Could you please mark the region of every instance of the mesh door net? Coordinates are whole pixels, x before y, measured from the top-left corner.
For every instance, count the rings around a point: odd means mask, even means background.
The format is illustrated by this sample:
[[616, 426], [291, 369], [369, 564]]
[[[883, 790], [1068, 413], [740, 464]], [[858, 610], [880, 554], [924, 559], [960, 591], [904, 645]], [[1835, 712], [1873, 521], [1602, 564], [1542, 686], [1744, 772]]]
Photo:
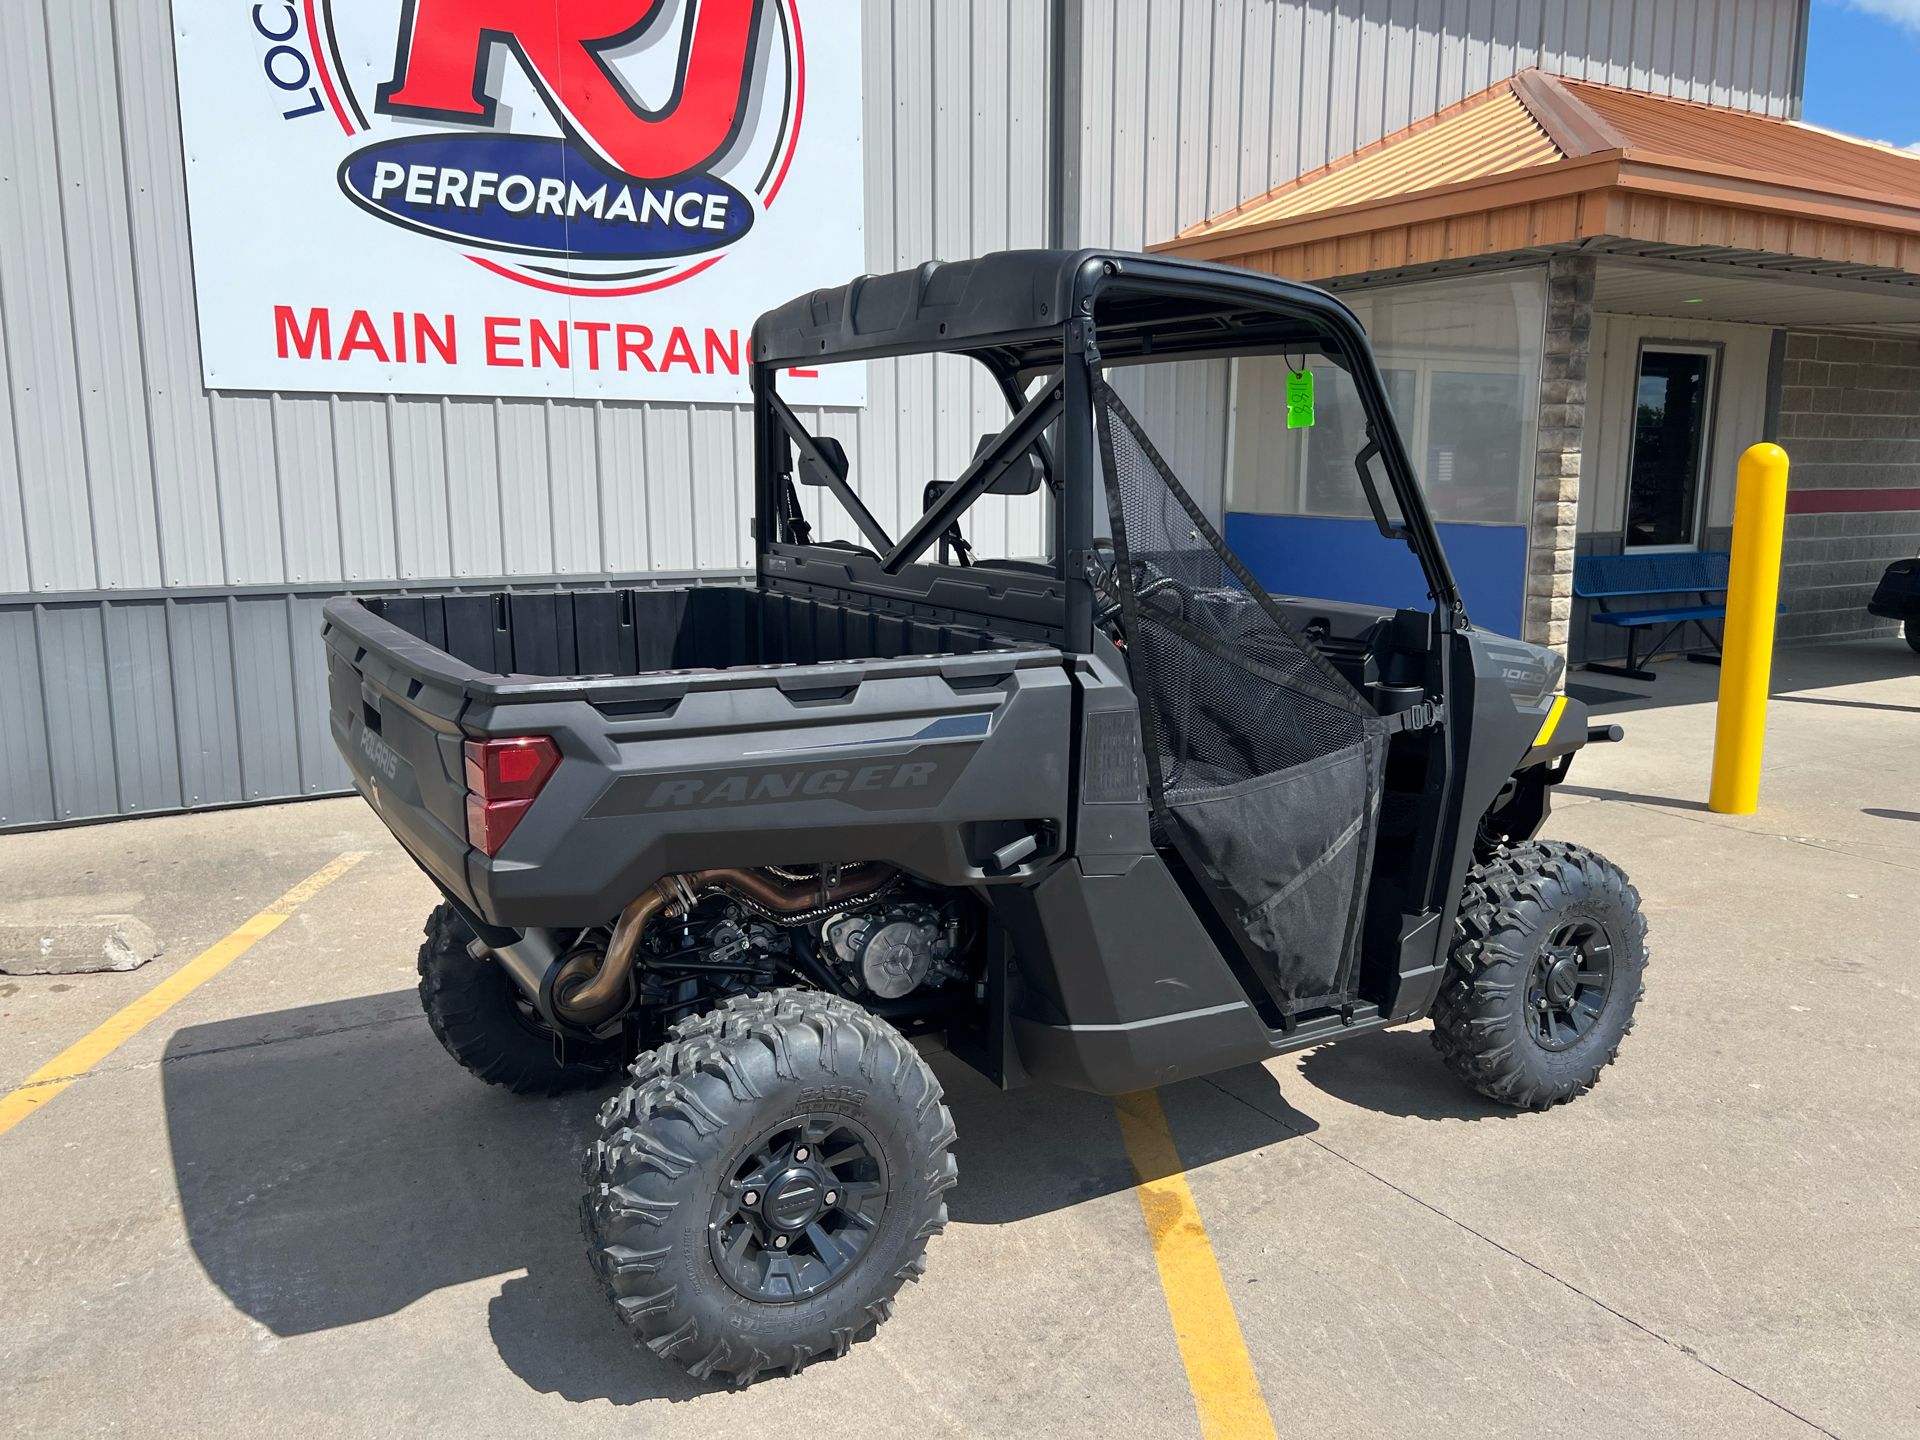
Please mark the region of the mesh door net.
[[1099, 379], [1092, 387], [1116, 557], [1100, 586], [1118, 607], [1146, 741], [1150, 794], [1158, 830], [1210, 889], [1223, 916], [1237, 929], [1249, 962], [1284, 1009], [1296, 1011], [1344, 997], [1359, 942], [1388, 729], [1376, 712], [1290, 623], [1224, 544], [1110, 385]]

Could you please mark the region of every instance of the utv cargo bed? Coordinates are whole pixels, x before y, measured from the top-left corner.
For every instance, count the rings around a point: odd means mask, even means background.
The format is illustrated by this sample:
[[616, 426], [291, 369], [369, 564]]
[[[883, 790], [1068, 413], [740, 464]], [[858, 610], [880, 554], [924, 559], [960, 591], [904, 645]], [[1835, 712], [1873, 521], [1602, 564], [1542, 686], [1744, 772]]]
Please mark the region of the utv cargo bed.
[[[962, 884], [982, 877], [992, 853], [1022, 832], [1004, 821], [1006, 785], [1029, 794], [1027, 821], [1060, 833], [1068, 788], [1055, 737], [1069, 723], [1068, 682], [1057, 648], [964, 626], [780, 593], [718, 586], [444, 594], [331, 600], [325, 610], [332, 729], [360, 790], [422, 866], [458, 902], [498, 926], [562, 925], [581, 913], [616, 912], [659, 875], [687, 865], [734, 863], [743, 846], [771, 864], [835, 860], [874, 811], [898, 812], [897, 859]], [[551, 736], [563, 761], [534, 809], [492, 858], [470, 845], [465, 742], [518, 735]]]

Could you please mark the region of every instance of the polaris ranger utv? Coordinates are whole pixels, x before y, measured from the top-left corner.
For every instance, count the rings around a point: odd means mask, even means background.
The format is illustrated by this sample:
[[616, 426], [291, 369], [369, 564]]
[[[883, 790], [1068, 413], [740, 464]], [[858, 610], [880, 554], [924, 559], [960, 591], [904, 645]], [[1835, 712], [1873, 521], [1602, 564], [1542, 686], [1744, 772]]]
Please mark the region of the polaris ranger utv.
[[[1535, 840], [1553, 788], [1591, 734], [1554, 653], [1470, 625], [1359, 322], [1325, 292], [1236, 269], [1118, 253], [1027, 251], [871, 277], [805, 296], [761, 316], [753, 335], [755, 577], [750, 586], [340, 598], [325, 608], [332, 728], [362, 793], [443, 894], [420, 954], [421, 996], [434, 1033], [462, 1066], [510, 1091], [547, 1093], [628, 1072], [587, 1158], [582, 1216], [592, 1264], [623, 1320], [660, 1356], [737, 1383], [843, 1351], [883, 1320], [945, 1220], [955, 1130], [913, 1038], [931, 1034], [1003, 1087], [1036, 1080], [1108, 1094], [1155, 1086], [1431, 1015], [1440, 1058], [1471, 1087], [1506, 1105], [1544, 1109], [1591, 1088], [1629, 1028], [1646, 959], [1638, 896], [1619, 869], [1579, 846]], [[1412, 548], [1432, 599], [1428, 608], [1365, 607], [1268, 592], [1234, 556], [1121, 395], [1133, 365], [1280, 354], [1348, 378], [1361, 412], [1344, 465], [1385, 540]], [[895, 536], [863, 501], [844, 446], [807, 428], [778, 391], [788, 368], [938, 353], [978, 362], [1011, 417]], [[962, 521], [986, 494], [1024, 496], [1045, 510], [1047, 559], [975, 555]], [[860, 539], [825, 540], [813, 528], [831, 501]], [[878, 456], [869, 494], [898, 483]]]

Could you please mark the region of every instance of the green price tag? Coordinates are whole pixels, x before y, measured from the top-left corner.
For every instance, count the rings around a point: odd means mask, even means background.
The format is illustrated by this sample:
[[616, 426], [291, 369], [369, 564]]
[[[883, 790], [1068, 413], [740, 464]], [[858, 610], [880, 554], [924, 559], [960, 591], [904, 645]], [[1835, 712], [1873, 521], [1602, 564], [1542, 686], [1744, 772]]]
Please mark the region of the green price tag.
[[1289, 371], [1286, 386], [1287, 414], [1287, 425], [1288, 429], [1312, 427], [1315, 421], [1314, 396], [1314, 374], [1309, 370], [1302, 369], [1298, 371]]

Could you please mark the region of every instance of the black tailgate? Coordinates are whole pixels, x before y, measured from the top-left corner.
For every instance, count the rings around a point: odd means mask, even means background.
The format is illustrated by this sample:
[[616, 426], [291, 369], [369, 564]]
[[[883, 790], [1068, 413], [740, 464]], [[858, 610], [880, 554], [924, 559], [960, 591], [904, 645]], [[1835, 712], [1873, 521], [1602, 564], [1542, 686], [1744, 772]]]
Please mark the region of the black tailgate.
[[342, 597], [326, 603], [323, 636], [327, 649], [330, 723], [336, 743], [360, 791], [399, 841], [444, 887], [469, 904], [473, 901], [466, 874], [465, 785], [459, 717], [466, 703], [462, 664], [372, 613], [356, 600]]

